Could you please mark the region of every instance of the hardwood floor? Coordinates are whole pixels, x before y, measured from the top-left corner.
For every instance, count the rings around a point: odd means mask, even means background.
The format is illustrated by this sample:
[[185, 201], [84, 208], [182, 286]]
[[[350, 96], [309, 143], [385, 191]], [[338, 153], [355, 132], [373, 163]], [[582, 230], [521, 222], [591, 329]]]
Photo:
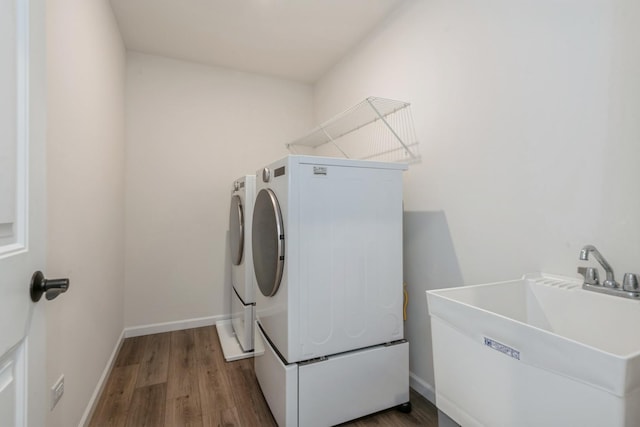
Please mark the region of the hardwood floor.
[[[168, 427], [187, 426], [220, 426], [267, 427], [276, 425], [255, 378], [252, 358], [225, 363], [215, 326], [130, 338], [124, 341], [89, 425], [94, 426]], [[414, 426], [437, 427], [436, 407], [412, 390], [411, 399], [413, 410], [409, 415], [392, 409], [346, 423], [340, 426]]]

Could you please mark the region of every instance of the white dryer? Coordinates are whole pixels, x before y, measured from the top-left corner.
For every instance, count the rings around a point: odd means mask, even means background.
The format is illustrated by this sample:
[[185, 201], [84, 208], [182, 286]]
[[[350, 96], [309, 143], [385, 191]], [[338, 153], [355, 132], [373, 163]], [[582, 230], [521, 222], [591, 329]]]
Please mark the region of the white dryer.
[[271, 410], [280, 426], [332, 425], [393, 406], [408, 402], [408, 344], [403, 340], [402, 189], [402, 172], [407, 165], [309, 156], [289, 156], [258, 171], [253, 220], [252, 251], [257, 286], [256, 307], [256, 375]]
[[249, 174], [234, 181], [232, 190], [229, 220], [229, 230], [230, 250], [232, 267], [231, 272], [232, 291], [231, 316], [233, 330], [241, 347], [244, 352], [252, 351], [254, 347], [253, 327], [255, 303], [255, 280], [253, 266], [251, 244], [252, 222], [255, 193], [255, 176]]

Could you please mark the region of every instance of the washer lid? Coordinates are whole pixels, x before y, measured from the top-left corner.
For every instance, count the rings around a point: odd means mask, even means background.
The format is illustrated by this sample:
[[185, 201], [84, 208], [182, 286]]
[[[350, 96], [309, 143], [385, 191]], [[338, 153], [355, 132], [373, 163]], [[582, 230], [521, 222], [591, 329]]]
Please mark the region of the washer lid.
[[244, 231], [244, 219], [243, 208], [241, 199], [238, 195], [234, 195], [231, 200], [229, 219], [231, 258], [233, 265], [238, 265], [241, 263], [243, 255]]
[[252, 232], [252, 251], [255, 275], [260, 292], [266, 296], [273, 296], [277, 291], [281, 281], [284, 265], [284, 230], [281, 212], [275, 193], [270, 189], [261, 189], [257, 196], [254, 205]]

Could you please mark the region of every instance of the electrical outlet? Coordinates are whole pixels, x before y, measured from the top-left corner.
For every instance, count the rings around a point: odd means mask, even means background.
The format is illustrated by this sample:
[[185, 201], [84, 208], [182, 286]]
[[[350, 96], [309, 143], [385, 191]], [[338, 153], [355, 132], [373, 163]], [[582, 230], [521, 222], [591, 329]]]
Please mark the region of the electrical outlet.
[[64, 393], [64, 375], [61, 375], [59, 379], [56, 382], [51, 388], [51, 409], [52, 411]]

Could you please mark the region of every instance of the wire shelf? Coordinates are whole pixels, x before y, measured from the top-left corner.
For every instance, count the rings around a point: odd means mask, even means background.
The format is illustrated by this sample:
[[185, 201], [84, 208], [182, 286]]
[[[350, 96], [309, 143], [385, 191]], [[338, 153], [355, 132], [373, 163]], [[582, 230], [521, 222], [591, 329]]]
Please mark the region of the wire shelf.
[[400, 101], [374, 97], [370, 97], [320, 125], [304, 136], [285, 145], [294, 154], [316, 155], [391, 162], [400, 162], [415, 163], [420, 161], [419, 144], [417, 140], [409, 103]]

